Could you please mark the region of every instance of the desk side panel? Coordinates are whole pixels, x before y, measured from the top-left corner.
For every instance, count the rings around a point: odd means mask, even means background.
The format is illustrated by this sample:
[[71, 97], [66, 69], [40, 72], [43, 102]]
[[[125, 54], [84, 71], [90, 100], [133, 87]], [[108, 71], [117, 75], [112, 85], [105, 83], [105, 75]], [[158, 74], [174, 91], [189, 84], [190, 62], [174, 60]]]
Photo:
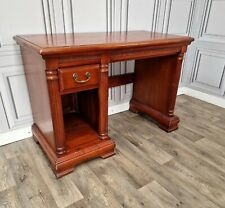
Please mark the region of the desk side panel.
[[24, 67], [26, 78], [29, 94], [32, 109], [32, 113], [34, 122], [47, 140], [48, 144], [55, 150], [54, 134], [53, 129], [52, 118], [50, 109], [50, 105], [47, 84], [45, 71], [46, 65], [45, 67], [45, 62], [39, 54], [25, 46], [21, 46], [22, 57], [23, 59]]
[[174, 111], [176, 96], [179, 80], [182, 60], [180, 60], [178, 54], [167, 56], [140, 60], [136, 60], [135, 67], [135, 79], [132, 99], [130, 103], [130, 110], [136, 112], [142, 112], [147, 114], [158, 123], [160, 127], [168, 132], [172, 131], [178, 128], [179, 118], [174, 115]]
[[172, 82], [172, 78], [174, 73], [175, 73], [177, 57], [176, 55], [167, 56], [156, 58], [152, 58], [140, 60], [136, 60], [135, 67], [135, 72], [136, 78], [135, 76], [136, 81], [134, 85], [134, 93], [133, 98], [146, 105], [150, 106], [156, 110], [166, 114], [168, 113], [168, 101], [170, 93], [170, 86]]

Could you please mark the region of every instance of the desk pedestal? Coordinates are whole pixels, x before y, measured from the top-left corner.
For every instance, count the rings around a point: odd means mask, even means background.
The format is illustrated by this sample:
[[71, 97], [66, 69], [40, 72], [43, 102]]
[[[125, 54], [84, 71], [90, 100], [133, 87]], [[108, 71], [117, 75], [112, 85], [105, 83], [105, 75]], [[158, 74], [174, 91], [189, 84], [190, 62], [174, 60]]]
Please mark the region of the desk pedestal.
[[179, 118], [174, 115], [174, 110], [181, 69], [183, 54], [179, 53], [181, 54], [162, 57], [154, 58], [149, 59], [137, 60], [135, 64], [135, 74], [134, 83], [133, 96], [130, 102], [130, 110], [133, 112], [140, 112], [145, 113], [158, 123], [159, 127], [168, 132], [170, 132], [178, 128]]

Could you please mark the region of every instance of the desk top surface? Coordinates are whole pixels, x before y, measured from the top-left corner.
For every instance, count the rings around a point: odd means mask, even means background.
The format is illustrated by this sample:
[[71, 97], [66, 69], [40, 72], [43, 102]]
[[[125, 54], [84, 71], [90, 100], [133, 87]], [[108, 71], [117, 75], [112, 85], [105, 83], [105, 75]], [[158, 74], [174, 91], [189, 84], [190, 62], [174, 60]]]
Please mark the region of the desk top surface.
[[185, 36], [180, 36], [160, 33], [144, 31], [131, 31], [127, 32], [117, 32], [107, 33], [103, 32], [89, 33], [60, 34], [46, 35], [42, 34], [28, 35], [19, 35], [14, 37], [18, 44], [22, 45], [26, 45], [34, 49], [43, 55], [56, 54], [65, 53], [70, 52], [70, 53], [74, 52], [91, 51], [108, 50], [143, 47], [154, 46], [177, 44], [186, 45], [190, 44], [193, 40], [193, 38]]

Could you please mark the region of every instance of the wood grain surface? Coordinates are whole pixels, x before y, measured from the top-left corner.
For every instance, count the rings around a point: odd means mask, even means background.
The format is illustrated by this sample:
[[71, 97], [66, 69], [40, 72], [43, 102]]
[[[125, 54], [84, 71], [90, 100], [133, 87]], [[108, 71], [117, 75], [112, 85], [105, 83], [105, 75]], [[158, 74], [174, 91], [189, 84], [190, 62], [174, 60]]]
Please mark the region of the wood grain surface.
[[126, 49], [138, 47], [138, 48], [142, 47], [162, 45], [175, 44], [187, 45], [193, 41], [193, 38], [153, 32], [145, 31], [130, 31], [128, 32], [119, 32], [107, 33], [103, 32], [83, 33], [64, 34], [44, 35], [21, 35], [15, 36], [16, 41], [20, 44], [28, 45], [42, 55], [59, 54], [74, 53], [78, 52], [97, 51], [119, 49]]

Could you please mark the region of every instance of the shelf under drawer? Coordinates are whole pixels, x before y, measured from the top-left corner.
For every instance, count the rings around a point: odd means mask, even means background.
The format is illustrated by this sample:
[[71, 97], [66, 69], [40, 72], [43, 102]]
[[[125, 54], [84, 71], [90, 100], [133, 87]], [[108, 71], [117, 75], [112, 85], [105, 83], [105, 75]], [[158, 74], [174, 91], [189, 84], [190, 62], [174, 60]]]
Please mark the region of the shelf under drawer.
[[66, 138], [66, 146], [67, 152], [79, 150], [84, 149], [91, 146], [100, 144], [101, 143], [101, 139], [99, 138], [98, 134], [94, 128], [78, 113], [72, 113], [64, 115], [65, 134]]

